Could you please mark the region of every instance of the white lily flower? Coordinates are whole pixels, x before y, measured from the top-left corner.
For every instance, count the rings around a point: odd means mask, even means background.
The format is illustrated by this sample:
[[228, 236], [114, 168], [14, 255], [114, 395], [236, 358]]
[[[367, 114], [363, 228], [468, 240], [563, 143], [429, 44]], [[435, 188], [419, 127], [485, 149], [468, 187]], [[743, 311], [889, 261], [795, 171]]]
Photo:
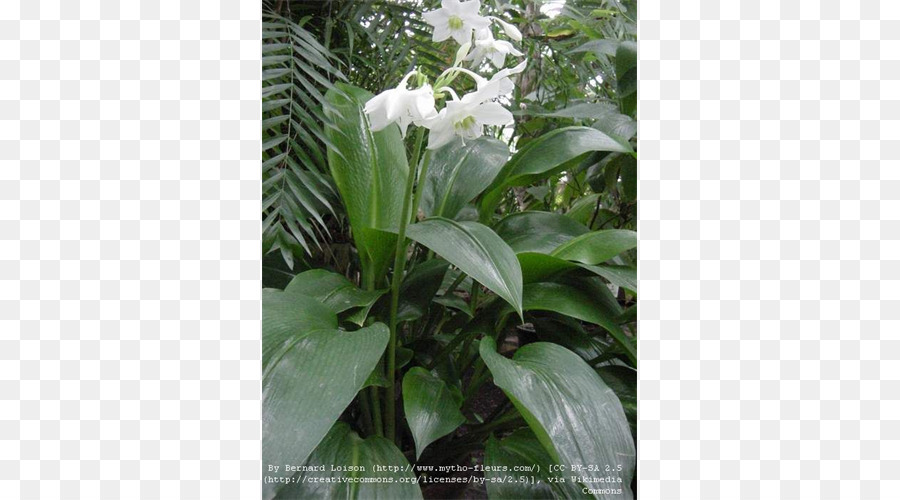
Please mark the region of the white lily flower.
[[505, 22], [503, 20], [493, 16], [489, 16], [491, 20], [495, 21], [499, 24], [507, 36], [508, 36], [513, 40], [518, 42], [522, 40], [522, 33], [513, 24]]
[[510, 42], [503, 40], [495, 40], [490, 31], [485, 29], [483, 37], [476, 40], [473, 49], [465, 60], [474, 61], [477, 66], [483, 59], [488, 58], [495, 67], [499, 69], [503, 67], [507, 55], [522, 56], [523, 54], [514, 47]]
[[422, 125], [430, 129], [428, 149], [436, 149], [449, 143], [457, 136], [463, 139], [474, 139], [483, 135], [485, 125], [505, 125], [513, 121], [513, 115], [498, 102], [490, 101], [482, 91], [476, 91], [465, 95], [462, 99], [458, 99], [451, 89], [444, 88], [439, 90], [445, 90], [452, 94], [454, 99], [447, 102], [446, 106], [435, 116], [423, 121]]
[[527, 61], [523, 61], [513, 68], [505, 68], [497, 72], [489, 79], [487, 79], [476, 73], [466, 69], [456, 67], [448, 69], [445, 73], [452, 71], [456, 71], [464, 73], [468, 75], [475, 81], [478, 92], [484, 96], [484, 100], [496, 98], [511, 93], [515, 87], [510, 76], [523, 72], [527, 65]]
[[406, 89], [407, 81], [417, 72], [413, 71], [405, 76], [396, 88], [387, 90], [370, 99], [365, 105], [364, 110], [369, 119], [371, 131], [380, 131], [393, 123], [398, 123], [403, 137], [410, 123], [418, 123], [437, 114], [432, 87], [428, 84], [413, 90]]
[[470, 41], [473, 30], [478, 30], [486, 28], [490, 25], [490, 19], [478, 15], [481, 5], [480, 0], [471, 0], [463, 2], [456, 0], [441, 0], [442, 7], [436, 10], [425, 12], [422, 17], [426, 22], [434, 27], [433, 36], [433, 41], [440, 42], [452, 37], [460, 44], [464, 44]]

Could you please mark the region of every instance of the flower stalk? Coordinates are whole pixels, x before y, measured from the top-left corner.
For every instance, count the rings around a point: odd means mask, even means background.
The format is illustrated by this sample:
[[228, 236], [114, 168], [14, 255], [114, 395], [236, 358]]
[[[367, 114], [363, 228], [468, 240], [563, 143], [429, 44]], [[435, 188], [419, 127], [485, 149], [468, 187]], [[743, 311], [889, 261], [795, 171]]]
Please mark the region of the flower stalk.
[[[391, 297], [389, 317], [389, 329], [390, 333], [387, 356], [387, 375], [388, 383], [384, 425], [386, 438], [395, 442], [396, 434], [396, 393], [395, 388], [397, 335], [399, 300], [400, 287], [405, 268], [407, 248], [406, 233], [409, 222], [418, 161], [424, 136], [425, 128], [419, 127], [416, 133], [413, 162], [408, 174], [403, 203], [402, 214], [398, 229], [398, 234], [393, 271], [391, 282]], [[427, 167], [427, 154], [426, 159], [423, 163], [423, 178]]]

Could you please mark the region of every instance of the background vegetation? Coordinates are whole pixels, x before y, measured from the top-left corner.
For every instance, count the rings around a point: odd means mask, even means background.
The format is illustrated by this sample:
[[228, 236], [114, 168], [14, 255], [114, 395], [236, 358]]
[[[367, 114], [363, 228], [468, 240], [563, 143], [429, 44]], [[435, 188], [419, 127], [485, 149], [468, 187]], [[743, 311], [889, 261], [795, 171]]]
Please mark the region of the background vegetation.
[[[411, 248], [399, 303], [401, 327], [396, 363], [406, 375], [386, 381], [377, 340], [389, 311], [386, 277], [366, 283], [363, 256], [354, 241], [346, 202], [333, 177], [333, 154], [345, 147], [333, 131], [349, 109], [333, 96], [355, 86], [377, 95], [417, 67], [433, 80], [452, 63], [456, 48], [451, 41], [435, 44], [420, 13], [441, 6], [435, 0], [264, 0], [263, 22], [263, 287], [286, 291], [264, 293], [264, 431], [296, 447], [304, 444], [284, 437], [294, 431], [282, 421], [306, 422], [314, 412], [337, 414], [321, 426], [325, 440], [305, 443], [316, 450], [309, 459], [336, 462], [352, 449], [358, 460], [406, 460], [416, 464], [557, 463], [568, 460], [560, 436], [539, 433], [544, 418], [568, 418], [564, 402], [554, 406], [515, 384], [528, 373], [552, 386], [561, 382], [557, 374], [540, 372], [551, 359], [566, 380], [594, 380], [568, 357], [578, 357], [603, 383], [554, 387], [558, 396], [602, 406], [610, 395], [622, 405], [633, 440], [636, 436], [636, 239], [626, 231], [636, 229], [637, 128], [636, 121], [636, 5], [634, 1], [596, 0], [483, 2], [492, 13], [513, 22], [525, 36], [518, 46], [528, 62], [508, 103], [516, 123], [494, 131], [494, 139], [507, 145], [512, 160], [498, 162], [496, 172], [514, 162], [527, 166], [499, 184], [490, 180], [452, 214], [440, 212], [433, 197], [453, 189], [419, 179], [424, 195], [417, 220], [440, 215], [459, 221], [481, 221], [513, 249], [525, 275], [524, 303], [511, 308], [488, 282], [459, 265], [425, 233], [429, 224], [410, 225]], [[285, 340], [299, 327], [358, 329], [352, 336], [322, 338], [322, 352], [342, 352], [334, 342], [348, 342], [355, 357], [336, 360], [344, 365], [375, 363], [379, 368], [347, 383], [347, 391], [358, 394], [349, 405], [296, 409], [305, 396], [294, 388], [305, 383], [300, 365], [326, 380], [334, 367], [320, 355], [293, 359], [293, 372], [286, 368]], [[546, 480], [529, 488], [423, 486], [425, 497], [490, 496], [494, 498], [570, 497], [579, 493]], [[393, 444], [354, 437], [380, 436], [384, 424], [375, 405], [384, 404], [389, 392], [397, 396], [398, 428]], [[580, 147], [587, 128], [596, 131], [622, 147]], [[595, 428], [581, 431], [601, 433], [612, 425], [588, 407]], [[437, 422], [415, 421], [423, 405], [439, 417]], [[269, 498], [304, 494], [284, 488], [266, 489]], [[407, 157], [414, 151], [414, 140], [406, 138]], [[407, 490], [380, 493], [405, 498]], [[440, 172], [441, 163], [432, 161], [432, 172]], [[545, 403], [548, 414], [533, 411]]]

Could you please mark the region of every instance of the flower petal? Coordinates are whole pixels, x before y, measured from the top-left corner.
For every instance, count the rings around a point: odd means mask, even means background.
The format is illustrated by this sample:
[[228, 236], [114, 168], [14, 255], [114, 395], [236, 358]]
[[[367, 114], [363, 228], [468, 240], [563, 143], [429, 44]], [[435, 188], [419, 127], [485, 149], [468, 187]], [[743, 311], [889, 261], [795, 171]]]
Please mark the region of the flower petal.
[[433, 36], [433, 42], [439, 42], [443, 41], [447, 39], [451, 36], [451, 32], [447, 23], [445, 22], [441, 24], [434, 25]]
[[489, 125], [505, 125], [513, 122], [513, 114], [497, 102], [490, 102], [479, 105], [471, 114], [480, 122]]
[[500, 19], [495, 17], [491, 18], [503, 27], [502, 28], [506, 35], [510, 37], [513, 40], [518, 42], [522, 40], [522, 34], [515, 26]]
[[450, 34], [460, 45], [470, 42], [471, 39], [472, 29], [464, 25], [463, 29], [450, 31]]
[[429, 141], [426, 149], [437, 149], [451, 142], [456, 137], [451, 126], [450, 128], [432, 129], [429, 135]]
[[490, 59], [493, 65], [497, 68], [502, 68], [506, 58], [506, 54], [501, 51], [495, 51], [490, 55]]

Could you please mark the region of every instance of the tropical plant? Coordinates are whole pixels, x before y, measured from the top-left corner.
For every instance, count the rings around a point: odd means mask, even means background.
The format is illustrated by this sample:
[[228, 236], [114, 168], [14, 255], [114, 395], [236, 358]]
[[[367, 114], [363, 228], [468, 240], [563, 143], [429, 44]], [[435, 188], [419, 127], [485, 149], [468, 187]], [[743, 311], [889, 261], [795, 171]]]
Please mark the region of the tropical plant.
[[[427, 480], [453, 469], [462, 478], [484, 478], [478, 492], [491, 498], [631, 498], [635, 497], [637, 239], [634, 226], [636, 164], [634, 8], [613, 0], [558, 1], [559, 14], [530, 0], [484, 6], [478, 1], [319, 2], [273, 1], [264, 29], [264, 110], [264, 192], [269, 248], [287, 263], [303, 259], [305, 268], [282, 268], [279, 287], [263, 289], [263, 498], [449, 498], [463, 493]], [[348, 228], [352, 258], [337, 266], [315, 256]]]

